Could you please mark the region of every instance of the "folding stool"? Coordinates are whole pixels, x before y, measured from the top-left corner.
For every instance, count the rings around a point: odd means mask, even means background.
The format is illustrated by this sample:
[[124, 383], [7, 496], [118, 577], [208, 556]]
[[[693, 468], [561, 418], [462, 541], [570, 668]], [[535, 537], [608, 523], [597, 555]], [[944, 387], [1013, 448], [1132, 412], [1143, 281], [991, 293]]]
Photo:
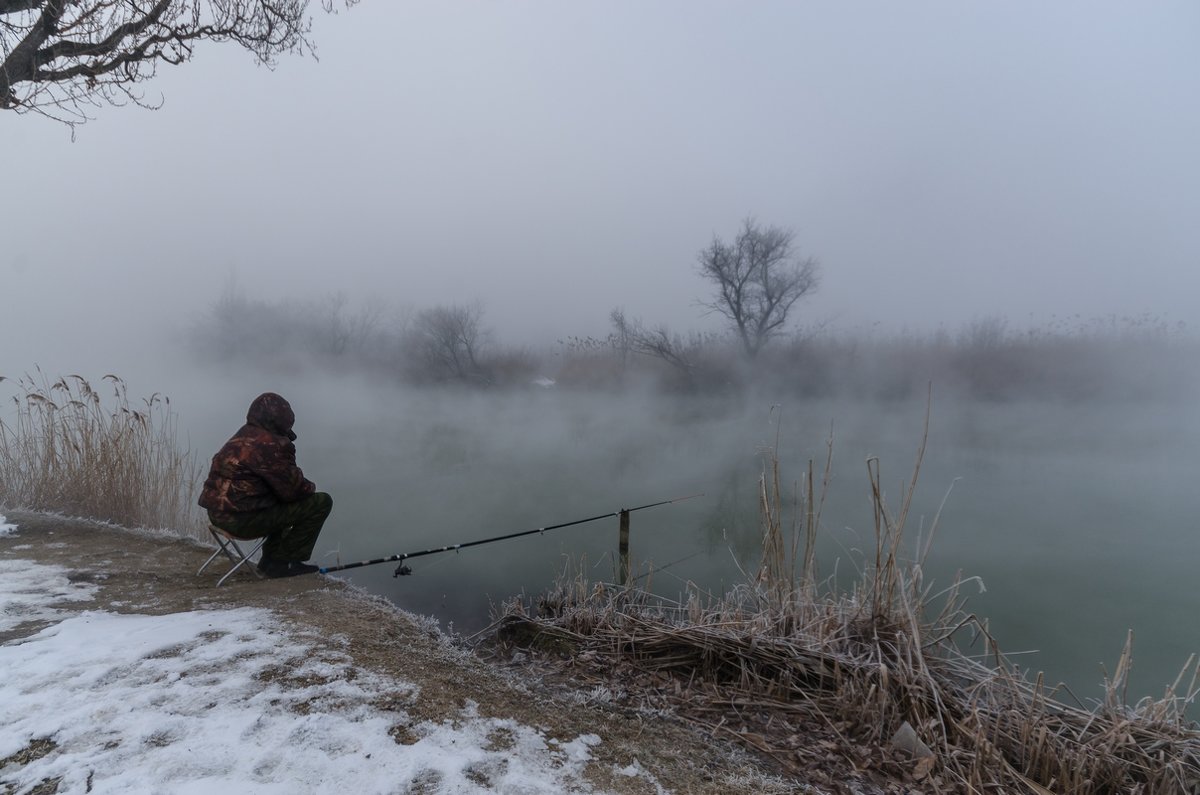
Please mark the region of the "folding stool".
[[[241, 567], [246, 566], [259, 578], [265, 577], [250, 558], [260, 551], [266, 540], [266, 536], [255, 539], [238, 539], [219, 527], [209, 524], [208, 529], [211, 535], [218, 545], [218, 549], [207, 559], [197, 572], [198, 577], [219, 555], [224, 554], [233, 566], [216, 582], [218, 587]], [[249, 544], [253, 542], [253, 547], [246, 552], [238, 542]]]

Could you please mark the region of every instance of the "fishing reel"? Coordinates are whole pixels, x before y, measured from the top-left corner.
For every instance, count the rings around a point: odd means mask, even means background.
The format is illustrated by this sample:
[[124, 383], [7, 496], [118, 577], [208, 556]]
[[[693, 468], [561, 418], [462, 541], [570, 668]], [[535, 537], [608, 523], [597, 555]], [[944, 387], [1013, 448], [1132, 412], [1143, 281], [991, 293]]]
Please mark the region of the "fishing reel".
[[412, 570], [408, 565], [401, 564], [394, 570], [393, 577], [398, 577], [412, 574]]

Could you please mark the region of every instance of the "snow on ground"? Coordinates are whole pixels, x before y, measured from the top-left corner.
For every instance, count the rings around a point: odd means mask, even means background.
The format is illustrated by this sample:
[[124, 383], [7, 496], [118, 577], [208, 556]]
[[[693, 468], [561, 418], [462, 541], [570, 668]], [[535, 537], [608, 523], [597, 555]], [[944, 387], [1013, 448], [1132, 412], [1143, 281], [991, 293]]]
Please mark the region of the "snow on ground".
[[[300, 631], [284, 631], [270, 610], [245, 607], [162, 615], [125, 615], [96, 610], [74, 614], [36, 633], [0, 644], [0, 761], [23, 755], [0, 769], [0, 790], [25, 794], [45, 780], [59, 779], [59, 793], [305, 793], [328, 792], [331, 788], [354, 793], [554, 793], [593, 790], [580, 775], [599, 739], [591, 734], [560, 740], [511, 720], [480, 717], [471, 707], [444, 723], [411, 722], [403, 708], [419, 695], [413, 687], [354, 667], [346, 654], [310, 643]], [[0, 606], [11, 628], [22, 620], [56, 618], [51, 606], [32, 607], [35, 596], [45, 602], [90, 600], [96, 586], [69, 583], [62, 568], [20, 560], [0, 561]]]
[[[37, 564], [22, 560], [0, 560], [0, 632], [6, 632], [26, 622], [54, 620], [70, 614], [49, 603], [75, 602], [91, 600], [98, 586], [88, 583], [70, 583], [67, 570], [60, 567]], [[0, 751], [0, 759], [5, 758], [4, 754]]]

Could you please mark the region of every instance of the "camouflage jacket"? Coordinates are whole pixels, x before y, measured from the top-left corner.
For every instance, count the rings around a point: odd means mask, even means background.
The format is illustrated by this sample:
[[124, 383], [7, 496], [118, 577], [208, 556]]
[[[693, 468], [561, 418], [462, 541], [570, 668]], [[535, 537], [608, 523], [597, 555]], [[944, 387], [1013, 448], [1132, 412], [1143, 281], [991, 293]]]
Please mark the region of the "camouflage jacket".
[[257, 511], [283, 503], [294, 502], [315, 492], [315, 485], [305, 477], [296, 463], [295, 435], [292, 431], [294, 413], [285, 399], [273, 393], [265, 393], [254, 400], [247, 415], [247, 422], [231, 437], [214, 457], [198, 502], [217, 522], [223, 517]]

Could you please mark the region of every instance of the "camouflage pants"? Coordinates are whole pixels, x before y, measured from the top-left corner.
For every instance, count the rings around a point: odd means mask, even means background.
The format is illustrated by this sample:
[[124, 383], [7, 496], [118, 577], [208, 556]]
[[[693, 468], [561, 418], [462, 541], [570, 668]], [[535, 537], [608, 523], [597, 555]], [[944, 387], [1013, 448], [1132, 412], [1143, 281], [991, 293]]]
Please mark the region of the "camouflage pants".
[[329, 493], [317, 492], [295, 502], [282, 504], [256, 512], [239, 515], [214, 523], [234, 536], [245, 539], [267, 537], [261, 553], [263, 558], [284, 561], [305, 561], [310, 559], [320, 531], [332, 508], [333, 501]]

